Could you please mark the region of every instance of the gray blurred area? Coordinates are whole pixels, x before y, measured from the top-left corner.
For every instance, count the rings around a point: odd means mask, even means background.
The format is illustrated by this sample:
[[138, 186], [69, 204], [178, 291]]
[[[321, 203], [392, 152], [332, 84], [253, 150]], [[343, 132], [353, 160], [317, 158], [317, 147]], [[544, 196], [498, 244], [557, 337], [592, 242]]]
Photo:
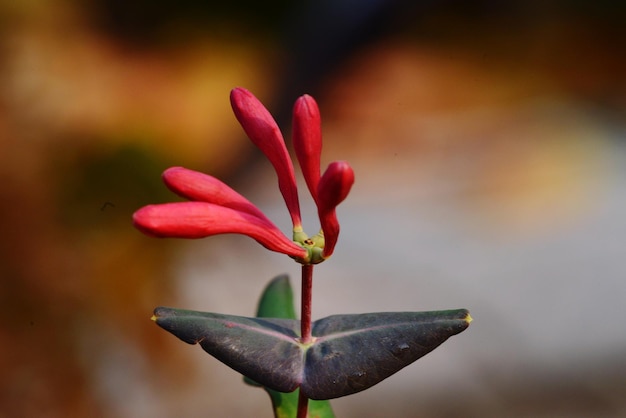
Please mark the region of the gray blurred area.
[[[0, 417], [272, 417], [270, 402], [262, 390], [244, 385], [240, 376], [195, 347], [183, 344], [148, 320], [158, 305], [253, 316], [260, 291], [272, 277], [287, 272], [299, 289], [298, 266], [285, 256], [268, 252], [249, 238], [229, 235], [194, 241], [159, 240], [143, 236], [130, 225], [131, 214], [142, 205], [177, 200], [160, 181], [160, 173], [169, 166], [184, 166], [220, 177], [264, 210], [288, 234], [290, 223], [271, 167], [244, 136], [229, 108], [228, 93], [235, 85], [251, 89], [277, 117], [289, 144], [290, 107], [302, 93], [314, 94], [321, 108], [324, 138], [323, 165], [338, 159], [350, 161], [357, 180], [347, 200], [337, 209], [342, 231], [333, 258], [315, 268], [313, 318], [342, 313], [468, 308], [474, 320], [468, 329], [414, 364], [367, 391], [331, 402], [338, 417], [615, 417], [626, 416], [626, 332], [621, 317], [626, 298], [626, 123], [624, 7], [616, 2], [572, 3], [388, 1], [253, 2], [77, 1], [0, 2], [0, 176], [0, 228], [4, 237], [0, 253]], [[299, 178], [305, 230], [312, 235], [319, 229], [313, 204]]]

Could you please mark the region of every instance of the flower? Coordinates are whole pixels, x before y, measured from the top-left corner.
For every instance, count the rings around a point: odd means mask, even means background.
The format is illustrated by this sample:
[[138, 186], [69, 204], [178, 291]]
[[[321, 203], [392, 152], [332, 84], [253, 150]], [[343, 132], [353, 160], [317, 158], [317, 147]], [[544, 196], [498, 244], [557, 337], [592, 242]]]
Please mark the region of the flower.
[[354, 181], [354, 172], [346, 161], [338, 161], [330, 164], [324, 174], [320, 175], [320, 158], [322, 145], [321, 120], [317, 103], [310, 95], [301, 96], [295, 103], [293, 113], [293, 141], [295, 153], [301, 167], [308, 188], [318, 209], [321, 231], [311, 238], [303, 231], [294, 168], [279, 127], [269, 112], [255, 96], [244, 88], [234, 88], [231, 93], [230, 99], [235, 116], [252, 142], [265, 154], [277, 172], [279, 187], [293, 223], [293, 239], [289, 238], [250, 201], [216, 178], [199, 172], [180, 167], [169, 168], [163, 174], [163, 180], [170, 190], [189, 201], [144, 206], [133, 214], [133, 224], [141, 231], [149, 235], [159, 237], [201, 238], [219, 234], [233, 233], [247, 235], [268, 249], [288, 255], [302, 264], [316, 264], [330, 257], [334, 250], [340, 230], [335, 208], [346, 198]]

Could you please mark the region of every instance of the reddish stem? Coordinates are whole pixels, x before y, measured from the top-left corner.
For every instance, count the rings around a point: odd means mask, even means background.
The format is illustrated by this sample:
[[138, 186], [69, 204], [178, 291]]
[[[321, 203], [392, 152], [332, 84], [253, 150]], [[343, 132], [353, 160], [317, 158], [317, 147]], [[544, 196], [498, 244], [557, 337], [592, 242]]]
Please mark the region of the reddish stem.
[[300, 390], [298, 401], [297, 418], [307, 418], [308, 416], [308, 398], [302, 394]]
[[[311, 308], [312, 302], [312, 287], [313, 265], [302, 265], [302, 282], [301, 305], [301, 342], [308, 345], [312, 340]], [[308, 399], [300, 390], [299, 394], [297, 414], [297, 418], [307, 418], [308, 414]]]
[[313, 265], [302, 265], [302, 282], [301, 305], [301, 342], [306, 344], [312, 342], [311, 325], [311, 316], [312, 294]]

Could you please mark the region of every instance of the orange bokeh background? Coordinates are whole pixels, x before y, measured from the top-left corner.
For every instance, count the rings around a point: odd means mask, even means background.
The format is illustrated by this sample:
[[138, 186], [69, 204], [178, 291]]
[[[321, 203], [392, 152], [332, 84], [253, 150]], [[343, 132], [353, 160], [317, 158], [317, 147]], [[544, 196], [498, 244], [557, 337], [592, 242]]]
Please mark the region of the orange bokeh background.
[[[275, 274], [298, 271], [289, 262], [241, 238], [217, 237], [204, 244], [146, 238], [131, 227], [131, 214], [142, 205], [174, 199], [159, 180], [161, 171], [177, 164], [219, 176], [263, 207], [279, 206], [273, 175], [243, 135], [229, 109], [230, 88], [243, 85], [265, 102], [288, 133], [290, 103], [300, 94], [311, 93], [318, 99], [324, 120], [324, 160], [349, 159], [357, 175], [356, 187], [338, 216], [346, 222], [336, 256], [359, 262], [320, 266], [319, 273], [351, 276], [341, 286], [320, 277], [316, 316], [349, 311], [469, 307], [476, 321], [435, 364], [446, 363], [446, 356], [476, 358], [489, 340], [516, 339], [489, 321], [501, 313], [489, 300], [516, 296], [502, 276], [504, 297], [486, 283], [465, 283], [481, 297], [432, 293], [413, 307], [391, 299], [411, 292], [393, 282], [394, 275], [415, 274], [385, 252], [414, 245], [416, 261], [429, 244], [409, 234], [394, 234], [376, 262], [357, 253], [377, 241], [376, 228], [385, 229], [387, 209], [430, 214], [434, 225], [446, 225], [444, 207], [457, 209], [454, 227], [493, 245], [523, 242], [536, 249], [565, 231], [574, 230], [601, 212], [610, 214], [618, 238], [625, 222], [606, 195], [624, 196], [623, 176], [626, 91], [623, 6], [605, 2], [574, 8], [563, 1], [542, 5], [449, 2], [419, 6], [397, 1], [359, 26], [332, 23], [332, 19], [360, 19], [360, 13], [338, 13], [341, 2], [297, 7], [284, 2], [213, 7], [189, 0], [176, 7], [165, 2], [46, 1], [0, 3], [2, 34], [0, 42], [0, 226], [3, 236], [0, 258], [0, 417], [272, 416], [268, 400], [260, 390], [244, 386], [239, 377], [203, 353], [172, 338], [149, 322], [152, 308], [161, 305], [252, 315], [260, 288]], [[588, 416], [617, 416], [626, 410], [623, 373], [612, 367], [626, 353], [626, 342], [618, 338], [584, 359], [585, 367], [594, 371], [571, 380], [539, 361], [534, 368], [478, 367], [471, 371], [481, 383], [478, 393], [447, 394], [441, 381], [423, 395], [406, 386], [335, 401], [338, 416]], [[601, 288], [625, 272], [618, 244], [601, 237], [596, 241], [607, 245], [606, 259], [588, 280]], [[524, 300], [528, 309], [548, 318], [561, 294], [544, 294], [537, 276], [537, 299]], [[381, 210], [374, 230], [354, 235], [359, 241], [352, 248], [350, 235], [366, 210]], [[387, 265], [391, 274], [379, 288], [358, 285], [361, 276], [367, 284], [369, 266]], [[593, 311], [606, 302], [575, 293], [570, 306]], [[203, 269], [220, 278], [190, 290], [188, 277]], [[606, 286], [606, 293], [626, 301], [626, 290]], [[552, 338], [567, 341], [571, 334], [561, 336], [557, 327]], [[426, 273], [441, 271], [436, 263], [425, 267]], [[445, 243], [453, 264], [454, 242]], [[450, 231], [434, 227], [433, 237]], [[428, 289], [432, 277], [415, 289]], [[453, 305], [440, 307], [439, 297]]]

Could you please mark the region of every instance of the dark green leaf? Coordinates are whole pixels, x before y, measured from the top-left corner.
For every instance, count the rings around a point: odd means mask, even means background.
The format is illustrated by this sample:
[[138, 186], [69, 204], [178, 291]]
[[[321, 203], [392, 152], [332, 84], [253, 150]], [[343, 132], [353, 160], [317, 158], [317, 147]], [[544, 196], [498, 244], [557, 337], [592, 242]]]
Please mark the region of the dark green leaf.
[[291, 392], [300, 385], [302, 372], [302, 349], [297, 340], [299, 324], [297, 320], [252, 318], [159, 307], [154, 310], [154, 319], [158, 325], [189, 344], [200, 344], [205, 351], [235, 370], [264, 386], [283, 392]]
[[306, 353], [304, 378], [300, 389], [310, 399], [328, 399], [347, 395], [364, 390], [376, 384], [430, 352], [451, 336], [459, 333], [468, 327], [468, 312], [464, 310], [451, 310], [449, 311], [373, 313], [354, 315], [335, 315], [316, 321], [313, 326], [314, 344], [307, 349]]
[[304, 394], [311, 399], [328, 399], [347, 395], [367, 389], [413, 362], [434, 349], [450, 337], [466, 329], [471, 319], [467, 310], [420, 312], [375, 313], [355, 315], [336, 315], [317, 321], [313, 325], [314, 343], [305, 345], [299, 343], [299, 321], [290, 319], [249, 318], [166, 308], [156, 308], [154, 318], [158, 325], [190, 344], [199, 343], [204, 350], [237, 371], [266, 387], [281, 392], [290, 392], [300, 387]]
[[[270, 281], [263, 291], [258, 305], [256, 318], [271, 318], [296, 319], [296, 317], [293, 300], [293, 291], [289, 279], [287, 275], [280, 275]], [[244, 382], [254, 386], [262, 386], [248, 377], [244, 376]]]

